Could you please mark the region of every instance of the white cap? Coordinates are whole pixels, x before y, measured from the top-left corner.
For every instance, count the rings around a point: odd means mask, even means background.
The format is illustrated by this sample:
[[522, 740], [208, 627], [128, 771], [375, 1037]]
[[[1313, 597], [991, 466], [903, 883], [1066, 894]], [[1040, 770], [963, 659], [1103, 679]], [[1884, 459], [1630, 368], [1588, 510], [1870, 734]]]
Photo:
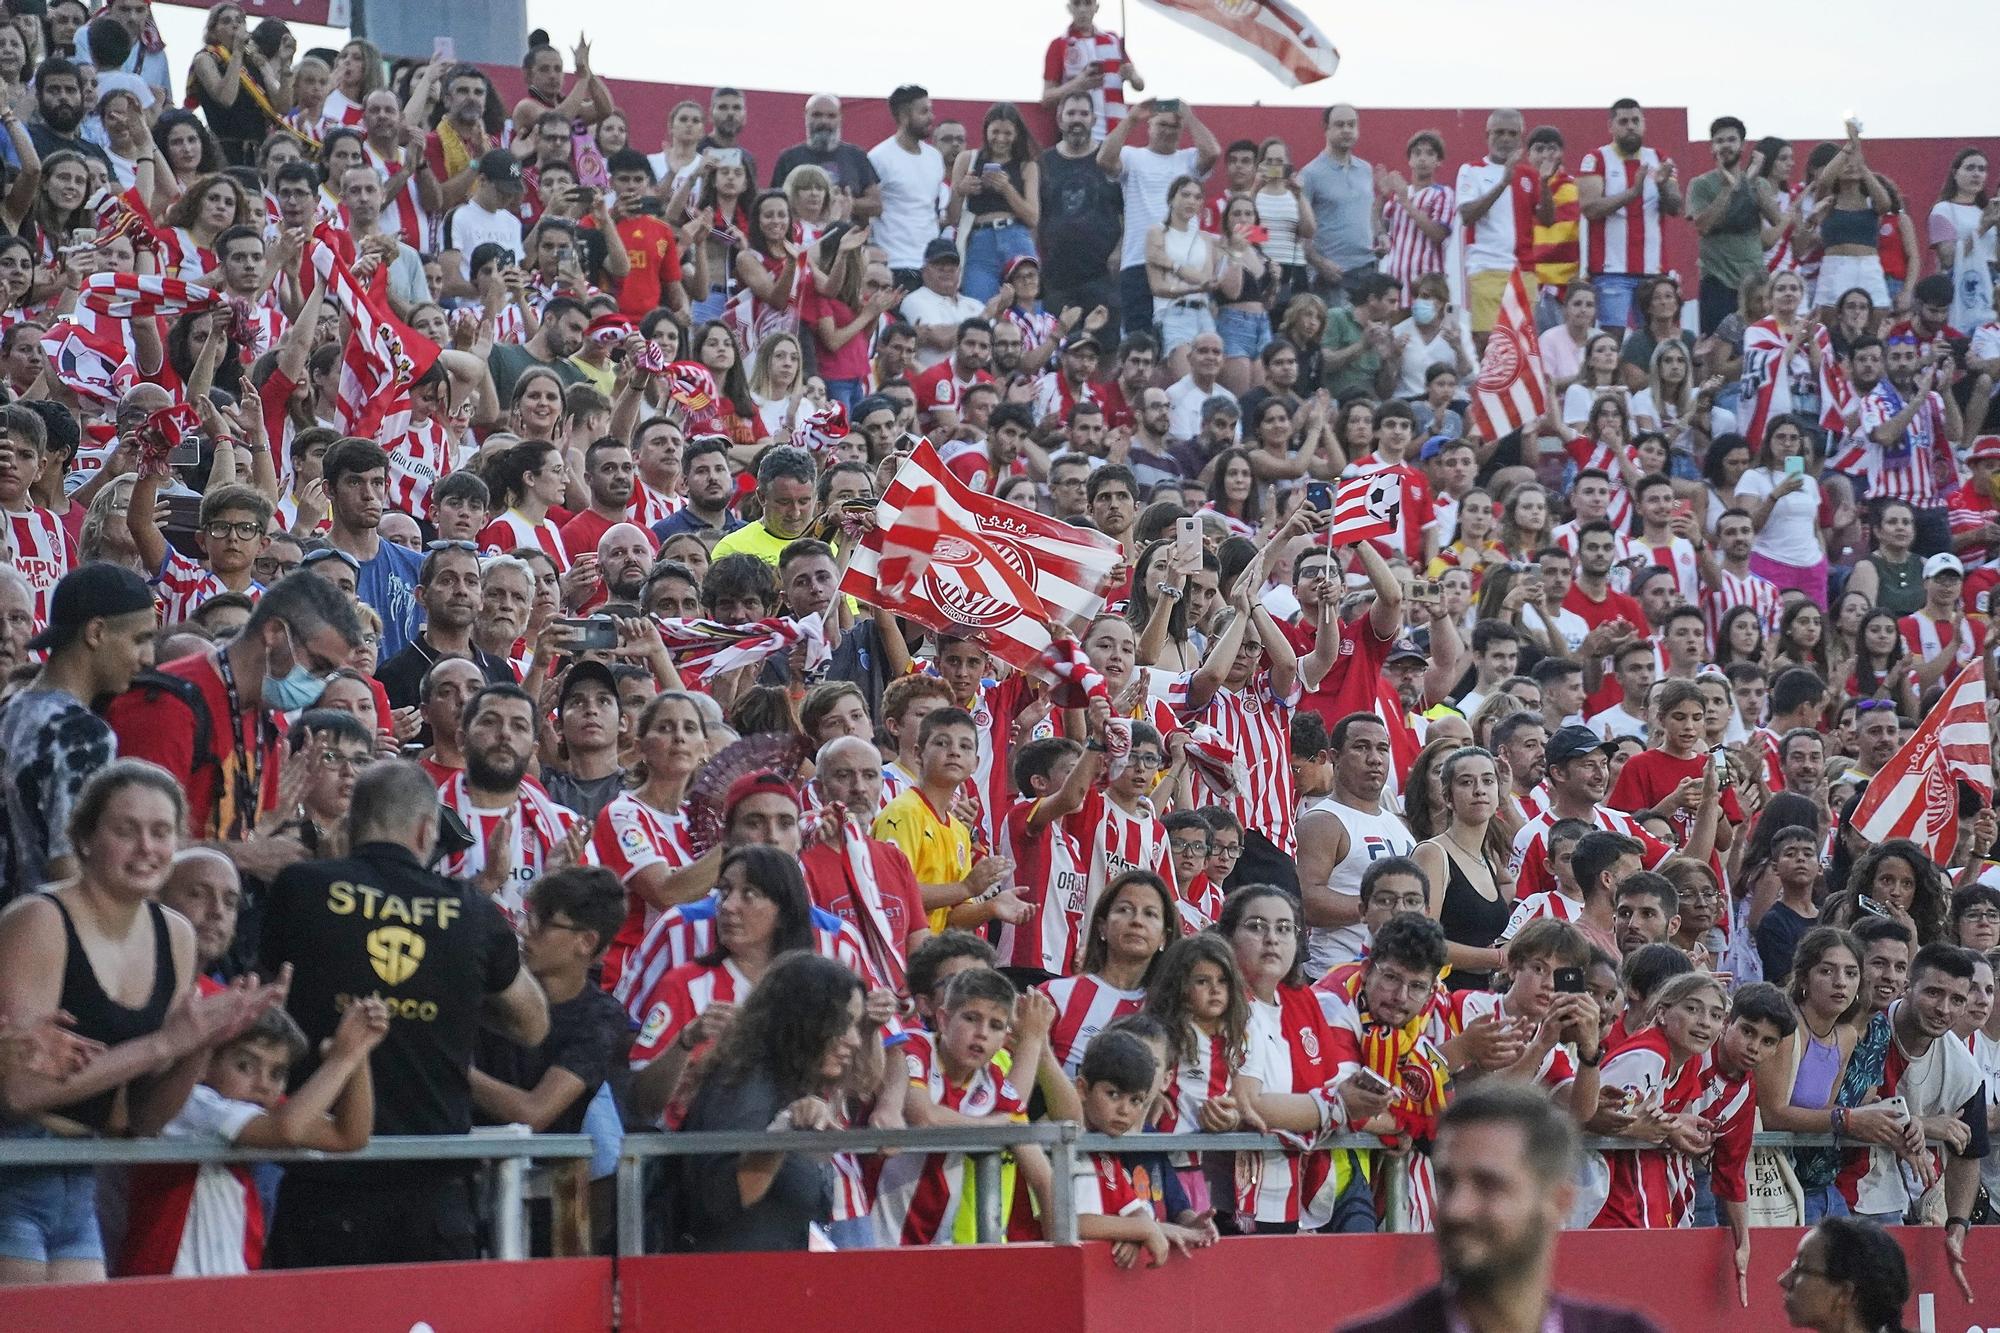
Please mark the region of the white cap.
[[1962, 563], [1958, 557], [1950, 553], [1939, 553], [1928, 557], [1923, 566], [1923, 577], [1928, 579], [1947, 572], [1963, 577], [1965, 571]]

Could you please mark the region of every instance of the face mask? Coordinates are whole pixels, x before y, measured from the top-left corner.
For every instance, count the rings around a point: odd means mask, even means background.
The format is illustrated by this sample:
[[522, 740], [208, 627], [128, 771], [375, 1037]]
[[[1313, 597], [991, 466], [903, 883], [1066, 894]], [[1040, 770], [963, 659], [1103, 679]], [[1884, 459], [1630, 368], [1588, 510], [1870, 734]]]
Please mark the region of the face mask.
[[263, 686], [263, 703], [275, 711], [290, 712], [306, 709], [318, 701], [325, 689], [325, 682], [312, 674], [300, 659], [295, 643], [287, 627], [287, 637], [295, 660], [292, 669], [283, 677], [267, 677]]
[[1440, 311], [1436, 301], [1429, 298], [1418, 298], [1412, 305], [1412, 318], [1419, 323], [1429, 323], [1436, 320]]

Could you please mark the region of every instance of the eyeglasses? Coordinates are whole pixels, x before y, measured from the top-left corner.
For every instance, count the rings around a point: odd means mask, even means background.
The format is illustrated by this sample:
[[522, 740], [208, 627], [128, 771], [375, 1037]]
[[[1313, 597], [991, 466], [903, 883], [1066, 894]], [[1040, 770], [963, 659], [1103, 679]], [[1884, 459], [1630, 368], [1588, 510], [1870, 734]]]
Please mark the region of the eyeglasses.
[[[1186, 855], [1207, 855], [1209, 850], [1209, 844], [1202, 841], [1171, 839], [1170, 843], [1171, 849], [1174, 853]], [[1972, 919], [1968, 913], [1967, 919]]]
[[1069, 478], [1071, 479], [1055, 480], [1050, 483], [1051, 489], [1080, 489], [1086, 486], [1086, 479], [1080, 478]]
[[1164, 757], [1157, 752], [1149, 751], [1134, 751], [1128, 757], [1129, 761], [1133, 766], [1158, 768], [1164, 764]]
[[468, 540], [440, 539], [427, 542], [423, 549], [427, 552], [433, 552], [449, 550], [460, 551], [477, 554], [480, 549], [476, 543]]
[[260, 579], [269, 580], [283, 577], [296, 571], [302, 566], [300, 561], [286, 561], [273, 557], [258, 557], [253, 560], [253, 571]]
[[374, 757], [366, 753], [354, 754], [328, 749], [321, 752], [319, 756], [320, 767], [329, 770], [338, 770], [351, 774], [356, 772]]
[[1257, 937], [1291, 938], [1297, 933], [1296, 923], [1288, 919], [1274, 921], [1261, 918], [1246, 918], [1238, 923], [1238, 929]]
[[1243, 851], [1241, 844], [1220, 844], [1210, 843], [1210, 856], [1231, 859], [1239, 857]]
[[360, 639], [360, 646], [371, 648], [379, 647], [381, 641], [380, 636], [364, 631]]
[[265, 529], [263, 524], [255, 522], [237, 522], [218, 521], [208, 523], [203, 526], [203, 533], [212, 540], [223, 540], [232, 536], [244, 541], [254, 540], [264, 535]]
[[1989, 924], [2000, 923], [2000, 910], [1989, 908], [1973, 908], [1962, 913], [1958, 919], [1962, 922], [1981, 924]]

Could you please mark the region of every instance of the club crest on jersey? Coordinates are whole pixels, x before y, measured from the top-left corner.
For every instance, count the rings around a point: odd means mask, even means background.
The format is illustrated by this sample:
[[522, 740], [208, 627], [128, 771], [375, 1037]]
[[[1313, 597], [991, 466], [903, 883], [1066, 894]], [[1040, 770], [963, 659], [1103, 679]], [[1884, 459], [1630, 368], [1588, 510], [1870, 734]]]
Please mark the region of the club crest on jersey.
[[1310, 1026], [1298, 1028], [1298, 1035], [1301, 1047], [1309, 1060], [1317, 1062], [1320, 1055], [1320, 1045], [1316, 1034]]

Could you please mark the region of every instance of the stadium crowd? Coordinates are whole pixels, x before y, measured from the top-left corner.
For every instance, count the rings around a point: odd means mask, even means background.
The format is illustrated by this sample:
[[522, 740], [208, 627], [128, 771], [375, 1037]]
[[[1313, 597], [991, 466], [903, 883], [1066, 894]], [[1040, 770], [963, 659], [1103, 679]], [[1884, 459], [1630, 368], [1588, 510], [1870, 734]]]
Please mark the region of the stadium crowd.
[[[1937, 1228], [1953, 1256], [2000, 1198], [1989, 1138], [2000, 1115], [2000, 816], [1972, 786], [1925, 786], [1905, 839], [1866, 840], [1850, 825], [1869, 785], [1974, 662], [1995, 673], [1988, 598], [2000, 578], [2000, 321], [1992, 296], [2000, 213], [1981, 148], [1964, 147], [1943, 182], [1892, 182], [1872, 168], [1859, 122], [1809, 153], [1720, 117], [1689, 179], [1621, 99], [1597, 145], [1494, 111], [1483, 144], [1370, 141], [1353, 106], [1327, 108], [1323, 142], [1219, 141], [1191, 104], [1159, 99], [1086, 0], [1050, 44], [1038, 98], [1061, 136], [1041, 146], [1014, 105], [954, 124], [914, 85], [889, 96], [896, 133], [869, 149], [845, 140], [838, 98], [810, 98], [800, 141], [760, 169], [734, 88], [635, 125], [589, 62], [535, 35], [512, 107], [477, 67], [299, 47], [284, 23], [216, 4], [199, 51], [168, 58], [142, 0], [12, 2], [0, 31], [0, 375], [0, 754], [0, 1137], [146, 1135], [328, 1149], [507, 1122], [593, 1135], [603, 1178], [625, 1134], [1074, 1120], [1103, 1133], [1270, 1131], [1284, 1151], [1093, 1157], [1074, 1184], [1082, 1231], [1138, 1266], [1246, 1233], [1448, 1229], [1455, 1176], [1432, 1161], [1441, 1114], [1482, 1084], [1537, 1088], [1573, 1129], [1636, 1144], [1582, 1156], [1563, 1197], [1570, 1226], [1732, 1228], [1846, 1217]], [[74, 1167], [0, 1172], [0, 1281], [472, 1257], [484, 1223], [467, 1166], [145, 1167], [106, 1183]], [[927, 446], [963, 490], [1037, 511], [1118, 547], [1114, 576], [1055, 638], [1061, 673], [1003, 662], [989, 637], [898, 613], [849, 576], [894, 478]], [[927, 1245], [973, 1238], [974, 1173], [954, 1154], [822, 1159], [776, 1151], [674, 1165], [648, 1197], [656, 1243], [695, 1248]], [[1543, 418], [1494, 434], [1475, 401], [1486, 342], [1521, 288], [1547, 375]], [[1400, 501], [1386, 537], [1329, 539], [1337, 483], [1389, 473]], [[1032, 1146], [1001, 1177], [1009, 1238], [1038, 1239], [1055, 1181]], [[1752, 1150], [1757, 1126], [1844, 1137], [1838, 1149]], [[1666, 234], [1698, 237], [1697, 277], [1662, 271]]]

